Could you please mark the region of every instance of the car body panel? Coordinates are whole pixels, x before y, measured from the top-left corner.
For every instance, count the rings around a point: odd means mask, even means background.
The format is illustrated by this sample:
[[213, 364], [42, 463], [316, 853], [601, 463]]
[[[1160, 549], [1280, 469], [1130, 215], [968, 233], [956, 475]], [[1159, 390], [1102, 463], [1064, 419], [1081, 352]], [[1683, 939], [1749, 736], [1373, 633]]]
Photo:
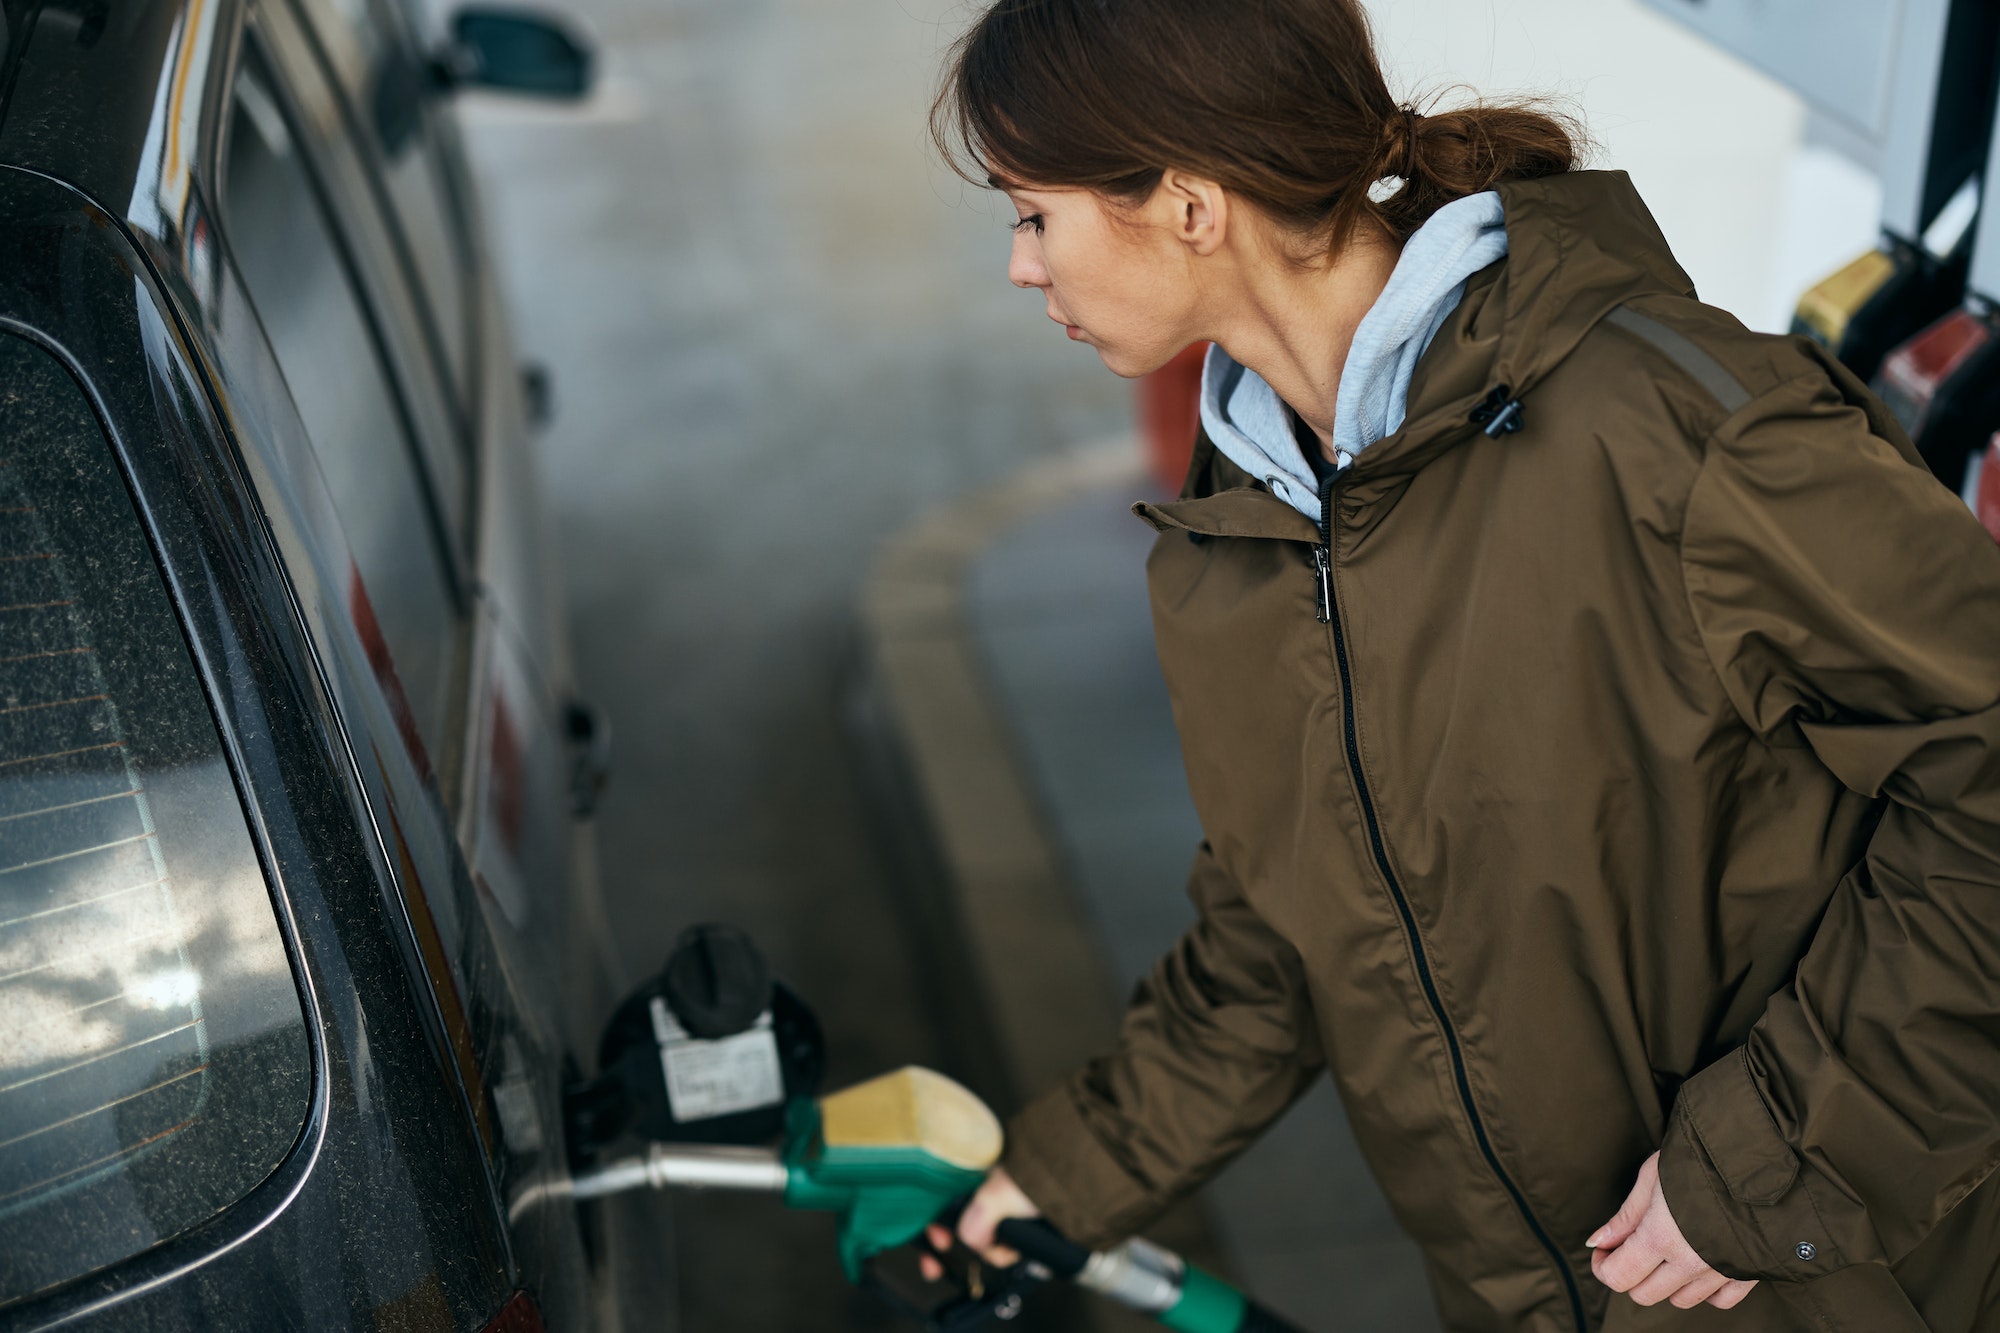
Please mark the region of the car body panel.
[[[412, 257], [322, 40], [284, 0], [119, 1], [85, 6], [8, 4], [8, 84], [0, 114], [0, 248], [25, 259], [0, 275], [0, 320], [55, 349], [97, 398], [189, 636], [287, 933], [316, 1045], [312, 1109], [292, 1156], [237, 1205], [129, 1261], [0, 1311], [0, 1327], [479, 1327], [525, 1287], [553, 1329], [591, 1326], [593, 1273], [575, 1210], [562, 1197], [562, 1064], [602, 1008], [608, 950], [570, 923], [600, 918], [587, 829], [570, 818], [564, 711], [570, 696], [560, 608], [512, 354], [447, 108], [436, 108], [437, 142], [463, 231], [468, 344], [456, 369], [411, 271]], [[285, 82], [425, 458], [462, 602], [456, 721], [436, 756], [412, 735], [315, 453], [231, 254], [214, 181], [230, 83], [245, 40], [259, 42]]]
[[[433, 1287], [464, 1322], [505, 1296], [509, 1265], [503, 1228], [477, 1222], [492, 1211], [460, 1093], [424, 1021], [400, 932], [382, 910], [381, 886], [392, 882], [353, 766], [329, 742], [340, 735], [321, 664], [291, 612], [291, 577], [272, 559], [186, 339], [141, 256], [115, 221], [57, 182], [0, 170], [0, 243], [19, 253], [56, 256], [63, 281], [39, 291], [16, 269], [0, 281], [0, 320], [53, 349], [92, 391], [125, 470], [205, 684], [294, 956], [315, 1041], [313, 1105], [296, 1149], [268, 1180], [231, 1208], [126, 1263], [71, 1283], [51, 1296], [0, 1310], [0, 1327], [37, 1327], [79, 1319], [108, 1326], [221, 1327], [251, 1314], [347, 1310], [349, 1318]], [[416, 1270], [402, 1291], [384, 1292], [378, 1250], [410, 1256]], [[216, 1275], [245, 1264], [262, 1276], [243, 1289]], [[284, 1285], [286, 1299], [273, 1305], [272, 1283]], [[363, 1003], [401, 993], [404, 1003]]]

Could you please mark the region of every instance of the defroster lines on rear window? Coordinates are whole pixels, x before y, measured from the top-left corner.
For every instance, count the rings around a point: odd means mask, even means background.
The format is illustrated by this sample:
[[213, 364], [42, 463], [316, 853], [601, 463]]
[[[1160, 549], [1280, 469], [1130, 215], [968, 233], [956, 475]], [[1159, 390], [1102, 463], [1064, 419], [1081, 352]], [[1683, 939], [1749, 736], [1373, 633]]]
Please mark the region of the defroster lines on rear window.
[[0, 337], [0, 1257], [0, 1304], [21, 1298], [144, 1250], [237, 1200], [283, 1158], [304, 1118], [309, 1070], [300, 1009], [267, 891], [183, 639], [106, 441], [79, 387], [48, 353], [15, 336]]

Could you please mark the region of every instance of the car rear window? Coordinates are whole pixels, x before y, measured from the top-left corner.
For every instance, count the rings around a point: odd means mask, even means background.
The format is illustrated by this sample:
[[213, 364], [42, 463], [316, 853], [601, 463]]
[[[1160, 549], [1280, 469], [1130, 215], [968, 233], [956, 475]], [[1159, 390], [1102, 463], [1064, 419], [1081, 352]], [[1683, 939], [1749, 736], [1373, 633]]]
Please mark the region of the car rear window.
[[309, 1103], [309, 1059], [300, 1001], [244, 815], [172, 606], [101, 428], [81, 388], [49, 353], [21, 337], [0, 334], [0, 1305], [132, 1256], [226, 1208], [272, 1171], [297, 1139]]

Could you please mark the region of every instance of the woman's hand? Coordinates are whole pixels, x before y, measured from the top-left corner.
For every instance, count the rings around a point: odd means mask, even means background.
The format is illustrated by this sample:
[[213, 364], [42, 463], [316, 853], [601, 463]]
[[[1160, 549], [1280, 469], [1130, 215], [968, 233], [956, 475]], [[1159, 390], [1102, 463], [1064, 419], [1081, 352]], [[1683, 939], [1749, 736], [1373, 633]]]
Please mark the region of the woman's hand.
[[[958, 1238], [986, 1263], [996, 1267], [1008, 1267], [1019, 1261], [1020, 1256], [1011, 1249], [997, 1245], [994, 1233], [1000, 1222], [1009, 1218], [1030, 1218], [1040, 1216], [1040, 1211], [1017, 1186], [1003, 1168], [995, 1167], [965, 1207], [958, 1224]], [[932, 1224], [926, 1233], [931, 1245], [939, 1251], [947, 1250], [952, 1242], [951, 1233], [942, 1225]], [[943, 1267], [935, 1258], [925, 1255], [920, 1258], [920, 1269], [928, 1280], [936, 1281], [944, 1275]]]
[[1757, 1283], [1730, 1279], [1710, 1268], [1684, 1239], [1658, 1183], [1657, 1151], [1642, 1164], [1635, 1187], [1613, 1218], [1590, 1237], [1593, 1273], [1612, 1290], [1629, 1293], [1634, 1301], [1646, 1307], [1665, 1300], [1684, 1310], [1705, 1303], [1724, 1310], [1737, 1306]]

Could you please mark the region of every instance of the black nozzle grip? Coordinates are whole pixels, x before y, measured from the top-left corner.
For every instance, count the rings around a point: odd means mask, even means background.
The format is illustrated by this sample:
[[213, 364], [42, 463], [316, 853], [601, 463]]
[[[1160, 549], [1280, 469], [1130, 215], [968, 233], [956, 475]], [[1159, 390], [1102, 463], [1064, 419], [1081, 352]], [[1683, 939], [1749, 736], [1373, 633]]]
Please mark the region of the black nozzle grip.
[[[1040, 1264], [1059, 1277], [1073, 1278], [1082, 1272], [1093, 1255], [1088, 1248], [1070, 1239], [1043, 1218], [1008, 1218], [996, 1227], [995, 1238], [998, 1243], [1018, 1251], [1027, 1259]], [[1235, 1333], [1303, 1333], [1297, 1325], [1253, 1301], [1248, 1301]]]
[[1008, 1218], [999, 1223], [995, 1235], [997, 1242], [1044, 1266], [1057, 1276], [1071, 1278], [1082, 1271], [1091, 1257], [1091, 1250], [1071, 1240], [1043, 1218]]

